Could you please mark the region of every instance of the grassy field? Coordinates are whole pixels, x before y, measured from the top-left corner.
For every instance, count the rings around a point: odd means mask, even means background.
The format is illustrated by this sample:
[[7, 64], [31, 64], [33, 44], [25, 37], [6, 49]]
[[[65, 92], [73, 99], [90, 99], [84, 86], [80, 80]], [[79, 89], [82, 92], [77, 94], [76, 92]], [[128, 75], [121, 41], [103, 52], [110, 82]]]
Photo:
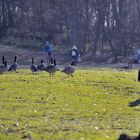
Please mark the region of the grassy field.
[[93, 69], [80, 69], [76, 71], [74, 77], [68, 78], [64, 74], [59, 72], [53, 77], [49, 77], [47, 73], [33, 74], [28, 70], [18, 70], [18, 73], [5, 73], [4, 75], [0, 75], [0, 140], [19, 140], [23, 139], [32, 140], [116, 140], [120, 133], [124, 132], [133, 135], [137, 135], [140, 130], [140, 100], [139, 102], [140, 94], [140, 83], [137, 82], [137, 71], [135, 70], [127, 72], [110, 69], [95, 68]]

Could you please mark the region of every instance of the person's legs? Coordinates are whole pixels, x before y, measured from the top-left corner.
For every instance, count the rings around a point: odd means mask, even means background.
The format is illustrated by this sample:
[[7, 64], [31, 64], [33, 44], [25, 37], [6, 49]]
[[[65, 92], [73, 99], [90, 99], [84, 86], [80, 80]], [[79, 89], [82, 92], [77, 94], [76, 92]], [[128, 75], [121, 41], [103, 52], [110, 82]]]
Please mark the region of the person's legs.
[[73, 56], [73, 60], [75, 63], [76, 65], [77, 61], [77, 57], [75, 56]]
[[74, 59], [74, 56], [72, 56], [72, 61], [76, 61]]
[[48, 54], [48, 64], [51, 64], [51, 54]]
[[48, 57], [46, 53], [45, 58], [45, 62], [47, 65], [47, 57]]
[[43, 59], [46, 64], [47, 64], [47, 53], [43, 53], [42, 59]]

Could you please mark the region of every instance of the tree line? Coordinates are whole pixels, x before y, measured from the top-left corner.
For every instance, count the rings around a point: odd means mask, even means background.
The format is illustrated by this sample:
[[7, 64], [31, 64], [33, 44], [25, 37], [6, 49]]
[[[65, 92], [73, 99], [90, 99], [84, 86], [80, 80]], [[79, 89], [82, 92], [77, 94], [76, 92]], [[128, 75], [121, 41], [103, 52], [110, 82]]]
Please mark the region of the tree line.
[[127, 56], [140, 45], [140, 0], [0, 0], [0, 38], [12, 36], [17, 37], [33, 39], [42, 41], [46, 39], [54, 40], [61, 45], [64, 44], [70, 45], [75, 44], [84, 53], [90, 51], [92, 56], [94, 56], [98, 53], [111, 52], [116, 60], [119, 55], [123, 56]]

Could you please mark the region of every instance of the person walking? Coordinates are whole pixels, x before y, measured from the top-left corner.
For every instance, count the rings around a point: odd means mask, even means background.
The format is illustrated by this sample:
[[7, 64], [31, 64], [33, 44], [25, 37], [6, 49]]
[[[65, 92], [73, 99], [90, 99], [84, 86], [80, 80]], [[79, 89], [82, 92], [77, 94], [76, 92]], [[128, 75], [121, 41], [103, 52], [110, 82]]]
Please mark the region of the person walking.
[[46, 63], [50, 64], [51, 63], [52, 51], [51, 44], [47, 41], [46, 40], [45, 44], [42, 49], [43, 54], [43, 58], [44, 58]]
[[77, 49], [76, 45], [73, 45], [73, 46], [70, 51], [70, 55], [75, 63], [79, 62], [77, 61], [79, 56], [80, 56], [80, 55]]

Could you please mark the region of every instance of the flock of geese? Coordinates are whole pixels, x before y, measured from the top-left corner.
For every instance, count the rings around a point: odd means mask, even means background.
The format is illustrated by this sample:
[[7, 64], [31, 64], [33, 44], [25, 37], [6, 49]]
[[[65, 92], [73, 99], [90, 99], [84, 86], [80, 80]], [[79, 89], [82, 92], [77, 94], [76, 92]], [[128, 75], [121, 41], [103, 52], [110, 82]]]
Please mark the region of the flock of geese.
[[[56, 62], [56, 59], [51, 58], [51, 63], [48, 65], [47, 65], [42, 61], [44, 60], [41, 60], [41, 64], [37, 65], [34, 64], [34, 58], [32, 58], [32, 62], [30, 66], [30, 69], [32, 72], [33, 73], [45, 71], [49, 73], [50, 76], [54, 76], [54, 75], [56, 71], [60, 71], [68, 75], [69, 78], [69, 76], [73, 77], [73, 73], [74, 73], [76, 69], [75, 67], [76, 65], [75, 66], [75, 62], [72, 61], [70, 65], [64, 67], [63, 70], [60, 69]], [[8, 71], [12, 71], [17, 72], [18, 65], [17, 62], [17, 56], [14, 57], [14, 63], [11, 65], [9, 67], [7, 61], [5, 61], [5, 56], [2, 56], [2, 65], [0, 65], [0, 74], [2, 74]]]

